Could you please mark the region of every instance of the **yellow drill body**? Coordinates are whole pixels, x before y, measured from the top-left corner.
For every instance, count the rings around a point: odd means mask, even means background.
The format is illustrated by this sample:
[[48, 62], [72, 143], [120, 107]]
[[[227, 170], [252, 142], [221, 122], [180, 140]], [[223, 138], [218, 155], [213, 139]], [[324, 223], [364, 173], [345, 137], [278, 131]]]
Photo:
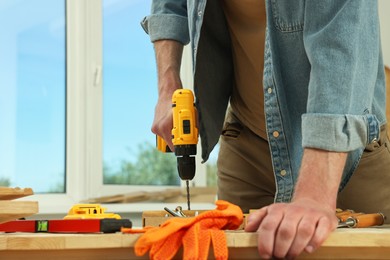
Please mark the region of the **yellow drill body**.
[[198, 139], [198, 130], [196, 126], [196, 109], [194, 103], [194, 97], [192, 91], [187, 89], [179, 89], [174, 92], [172, 99], [173, 122], [172, 137], [172, 141], [175, 147], [178, 146], [197, 145]]
[[[174, 146], [179, 148], [188, 146], [192, 148], [197, 145], [198, 141], [198, 137], [197, 118], [196, 119], [197, 114], [196, 109], [194, 103], [194, 96], [191, 90], [185, 89], [179, 89], [174, 92], [172, 99], [173, 127], [172, 132], [172, 141]], [[162, 152], [171, 152], [164, 139], [157, 135], [156, 145], [158, 150]], [[194, 154], [188, 151], [181, 155], [196, 155], [196, 149]]]
[[[172, 99], [173, 124], [172, 135], [172, 139], [177, 159], [177, 167], [180, 178], [186, 181], [187, 187], [187, 195], [188, 209], [190, 209], [189, 192], [189, 186], [188, 181], [193, 179], [195, 175], [195, 168], [196, 170], [195, 161], [196, 149], [198, 140], [197, 115], [196, 109], [194, 103], [194, 96], [191, 90], [185, 89], [179, 89], [174, 92]], [[172, 152], [161, 137], [157, 136], [157, 149], [163, 152]]]

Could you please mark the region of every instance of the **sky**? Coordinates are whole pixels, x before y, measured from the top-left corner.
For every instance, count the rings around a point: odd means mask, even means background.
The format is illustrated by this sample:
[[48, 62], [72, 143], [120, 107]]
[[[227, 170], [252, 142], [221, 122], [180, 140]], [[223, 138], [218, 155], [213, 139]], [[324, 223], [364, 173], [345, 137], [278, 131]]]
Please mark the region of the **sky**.
[[[138, 0], [134, 1], [126, 1], [127, 6], [118, 6], [112, 5], [103, 12], [103, 29], [104, 37], [103, 41], [104, 87], [104, 145], [104, 160], [115, 164], [125, 155], [131, 155], [137, 149], [137, 145], [146, 142], [154, 144], [155, 136], [150, 132], [154, 111], [154, 105], [157, 99], [157, 78], [153, 47], [148, 36], [140, 26], [140, 22], [144, 16], [150, 13], [150, 0]], [[108, 3], [114, 1], [104, 1]]]
[[[58, 1], [38, 0], [34, 1], [12, 0], [0, 0], [0, 33], [2, 37], [0, 44], [0, 132], [0, 178], [8, 178], [11, 182], [11, 186], [28, 187], [35, 186], [39, 190], [47, 188], [63, 180], [64, 156], [65, 152], [64, 143], [65, 123], [64, 119], [65, 99], [65, 62], [64, 5]], [[47, 8], [38, 8], [43, 6]]]

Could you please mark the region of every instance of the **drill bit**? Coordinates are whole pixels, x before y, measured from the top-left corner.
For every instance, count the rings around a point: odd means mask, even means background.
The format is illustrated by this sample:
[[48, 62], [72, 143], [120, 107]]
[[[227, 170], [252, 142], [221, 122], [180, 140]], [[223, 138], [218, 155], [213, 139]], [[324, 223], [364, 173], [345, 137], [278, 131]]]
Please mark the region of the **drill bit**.
[[186, 180], [187, 197], [187, 202], [188, 210], [190, 210], [190, 195], [189, 184], [189, 180]]

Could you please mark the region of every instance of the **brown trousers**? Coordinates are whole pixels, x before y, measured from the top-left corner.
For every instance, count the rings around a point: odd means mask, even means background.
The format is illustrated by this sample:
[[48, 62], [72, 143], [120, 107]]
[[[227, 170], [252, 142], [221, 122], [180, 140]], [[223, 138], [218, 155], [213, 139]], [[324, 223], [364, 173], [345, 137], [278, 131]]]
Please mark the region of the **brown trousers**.
[[[274, 202], [274, 197], [276, 190], [268, 142], [255, 134], [239, 122], [231, 112], [229, 111], [225, 124], [220, 142], [220, 148], [218, 160], [218, 198], [229, 201], [241, 207], [244, 212], [268, 205]], [[367, 146], [356, 171], [344, 189], [338, 196], [338, 203], [337, 207], [344, 209], [352, 209], [359, 212], [369, 213], [380, 212], [384, 213], [387, 218], [387, 222], [390, 223], [390, 143], [385, 126], [381, 132], [380, 142]]]

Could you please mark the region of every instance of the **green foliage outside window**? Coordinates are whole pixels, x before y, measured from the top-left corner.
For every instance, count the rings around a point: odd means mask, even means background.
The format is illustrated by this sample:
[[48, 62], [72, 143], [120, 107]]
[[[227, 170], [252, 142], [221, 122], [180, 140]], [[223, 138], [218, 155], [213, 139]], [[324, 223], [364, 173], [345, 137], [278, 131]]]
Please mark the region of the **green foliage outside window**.
[[180, 180], [177, 172], [176, 159], [175, 155], [172, 153], [163, 153], [157, 150], [155, 146], [148, 143], [138, 146], [139, 149], [137, 153], [135, 163], [127, 160], [122, 160], [120, 170], [115, 171], [111, 170], [109, 166], [105, 164], [103, 169], [104, 175], [104, 184], [140, 185], [180, 185]]
[[0, 180], [0, 186], [5, 187], [9, 187], [10, 185], [10, 180], [7, 178], [1, 177]]

